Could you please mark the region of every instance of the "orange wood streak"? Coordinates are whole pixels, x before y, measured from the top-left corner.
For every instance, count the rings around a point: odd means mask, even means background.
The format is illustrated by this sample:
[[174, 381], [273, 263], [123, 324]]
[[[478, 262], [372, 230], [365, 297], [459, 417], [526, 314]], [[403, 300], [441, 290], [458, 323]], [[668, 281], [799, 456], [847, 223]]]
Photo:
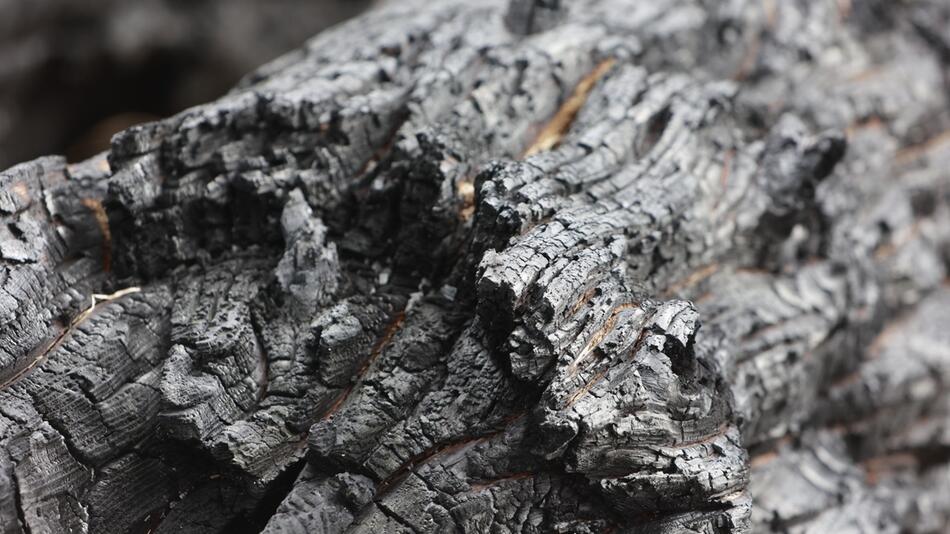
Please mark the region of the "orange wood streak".
[[572, 94], [561, 106], [552, 118], [542, 129], [536, 138], [523, 153], [522, 158], [526, 158], [538, 153], [552, 149], [559, 143], [570, 127], [580, 109], [586, 101], [590, 92], [598, 80], [605, 75], [616, 62], [615, 58], [609, 58], [600, 63], [578, 83]]

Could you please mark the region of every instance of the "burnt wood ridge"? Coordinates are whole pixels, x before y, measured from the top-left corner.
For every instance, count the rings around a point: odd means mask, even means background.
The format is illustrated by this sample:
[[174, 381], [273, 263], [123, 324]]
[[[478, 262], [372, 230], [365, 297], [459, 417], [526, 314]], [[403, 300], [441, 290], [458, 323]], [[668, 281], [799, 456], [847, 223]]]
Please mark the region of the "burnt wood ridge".
[[302, 48], [257, 70], [219, 100], [116, 135], [109, 153], [74, 166], [52, 156], [0, 172], [0, 533], [328, 532], [889, 532], [944, 533], [950, 526], [950, 134], [950, 9], [945, 2], [811, 1], [452, 0], [393, 2], [315, 37]]

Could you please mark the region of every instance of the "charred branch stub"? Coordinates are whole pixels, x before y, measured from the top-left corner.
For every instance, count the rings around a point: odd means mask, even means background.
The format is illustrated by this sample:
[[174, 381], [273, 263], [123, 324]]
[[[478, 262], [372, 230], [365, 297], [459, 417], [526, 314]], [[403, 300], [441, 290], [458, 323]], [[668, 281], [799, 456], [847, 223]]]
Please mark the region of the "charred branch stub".
[[46, 157], [0, 173], [0, 532], [271, 532], [944, 532], [950, 523], [950, 344], [944, 324], [950, 315], [950, 150], [946, 44], [949, 15], [941, 2], [635, 2], [600, 0], [593, 2], [411, 2], [390, 4], [315, 37], [303, 48], [260, 69], [219, 100], [119, 134], [107, 155], [76, 165]]

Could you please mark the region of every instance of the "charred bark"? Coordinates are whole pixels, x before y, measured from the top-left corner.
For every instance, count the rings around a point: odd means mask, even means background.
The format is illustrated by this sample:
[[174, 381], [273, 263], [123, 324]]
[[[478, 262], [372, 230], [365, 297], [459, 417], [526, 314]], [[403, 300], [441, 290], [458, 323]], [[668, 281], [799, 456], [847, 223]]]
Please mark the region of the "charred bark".
[[297, 46], [313, 34], [361, 12], [369, 5], [369, 0], [188, 0], [0, 0], [0, 145], [0, 168], [52, 152], [65, 152], [72, 159], [84, 159], [108, 148], [112, 134], [133, 124], [173, 114], [182, 109], [216, 98], [252, 69]]
[[948, 263], [950, 256], [950, 111], [947, 104], [948, 11], [942, 2], [629, 2], [609, 0], [587, 3], [517, 1], [393, 4], [322, 34], [301, 49], [257, 71], [217, 102], [120, 133], [108, 154], [74, 166], [48, 157], [2, 173], [0, 380], [0, 530], [4, 532], [784, 532], [943, 532], [950, 521], [950, 363]]

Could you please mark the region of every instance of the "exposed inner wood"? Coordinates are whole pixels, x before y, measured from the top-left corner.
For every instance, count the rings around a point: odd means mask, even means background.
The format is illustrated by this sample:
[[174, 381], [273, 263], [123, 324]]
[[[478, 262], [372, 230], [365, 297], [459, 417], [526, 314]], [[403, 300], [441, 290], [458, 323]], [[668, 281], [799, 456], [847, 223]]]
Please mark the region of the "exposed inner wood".
[[555, 147], [561, 140], [570, 127], [577, 113], [583, 105], [592, 89], [597, 82], [615, 63], [615, 59], [611, 58], [599, 63], [595, 68], [579, 82], [570, 96], [560, 107], [551, 120], [547, 122], [535, 139], [524, 152], [522, 157], [526, 158], [543, 151], [549, 150]]

